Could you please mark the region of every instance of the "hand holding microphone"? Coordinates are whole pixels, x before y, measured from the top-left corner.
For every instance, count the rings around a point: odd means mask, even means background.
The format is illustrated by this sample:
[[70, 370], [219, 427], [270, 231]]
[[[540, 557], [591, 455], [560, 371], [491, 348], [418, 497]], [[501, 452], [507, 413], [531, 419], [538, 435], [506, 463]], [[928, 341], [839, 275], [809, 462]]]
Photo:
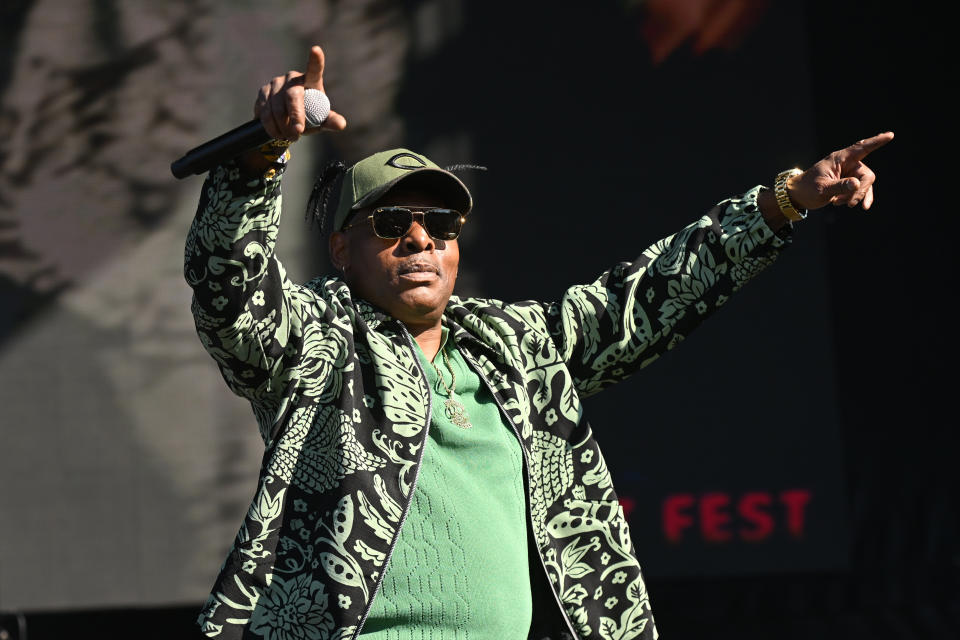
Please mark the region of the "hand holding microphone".
[[330, 103], [323, 89], [324, 54], [320, 46], [312, 46], [306, 74], [294, 71], [275, 77], [261, 88], [254, 106], [255, 119], [189, 151], [171, 165], [172, 174], [178, 178], [201, 173], [246, 151], [276, 139], [295, 141], [301, 136], [316, 133], [322, 129], [341, 130], [346, 127], [346, 120], [342, 115], [329, 109]]
[[[307, 128], [306, 113], [304, 103], [305, 90], [316, 89], [323, 95], [324, 53], [318, 45], [311, 49], [306, 75], [295, 71], [288, 72], [285, 76], [277, 76], [261, 88], [254, 106], [254, 113], [272, 139], [282, 139], [295, 141], [302, 135], [316, 132]], [[322, 123], [322, 128], [341, 130], [345, 128], [346, 122], [342, 115], [331, 110]]]

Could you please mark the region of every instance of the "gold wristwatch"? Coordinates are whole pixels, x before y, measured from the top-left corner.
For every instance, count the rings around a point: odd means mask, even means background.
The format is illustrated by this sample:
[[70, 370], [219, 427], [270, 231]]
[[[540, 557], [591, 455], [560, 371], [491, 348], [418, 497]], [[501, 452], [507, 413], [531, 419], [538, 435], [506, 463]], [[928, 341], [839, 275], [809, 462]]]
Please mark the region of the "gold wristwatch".
[[793, 222], [800, 221], [806, 218], [808, 213], [807, 209], [799, 210], [796, 208], [791, 200], [787, 191], [787, 183], [789, 179], [800, 175], [804, 172], [799, 169], [796, 168], [784, 171], [778, 174], [775, 181], [774, 192], [777, 203], [783, 215]]

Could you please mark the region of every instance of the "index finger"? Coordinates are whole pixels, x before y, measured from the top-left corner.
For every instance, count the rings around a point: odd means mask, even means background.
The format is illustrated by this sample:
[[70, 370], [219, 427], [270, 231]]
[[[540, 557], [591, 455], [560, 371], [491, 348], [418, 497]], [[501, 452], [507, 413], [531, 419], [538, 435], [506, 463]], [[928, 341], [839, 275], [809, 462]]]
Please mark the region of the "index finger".
[[315, 45], [311, 48], [305, 78], [305, 87], [323, 90], [322, 78], [324, 69], [324, 55], [322, 49]]
[[860, 141], [848, 147], [844, 150], [852, 160], [861, 160], [870, 153], [890, 142], [894, 137], [893, 132], [889, 131]]

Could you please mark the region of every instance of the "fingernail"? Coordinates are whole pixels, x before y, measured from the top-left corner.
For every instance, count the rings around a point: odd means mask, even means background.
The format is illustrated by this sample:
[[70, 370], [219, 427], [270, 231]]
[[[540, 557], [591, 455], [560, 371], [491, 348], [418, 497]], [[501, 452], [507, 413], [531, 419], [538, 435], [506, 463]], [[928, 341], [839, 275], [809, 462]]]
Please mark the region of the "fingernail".
[[856, 185], [852, 182], [847, 182], [849, 183], [846, 183], [845, 187], [847, 191], [853, 191], [856, 189]]

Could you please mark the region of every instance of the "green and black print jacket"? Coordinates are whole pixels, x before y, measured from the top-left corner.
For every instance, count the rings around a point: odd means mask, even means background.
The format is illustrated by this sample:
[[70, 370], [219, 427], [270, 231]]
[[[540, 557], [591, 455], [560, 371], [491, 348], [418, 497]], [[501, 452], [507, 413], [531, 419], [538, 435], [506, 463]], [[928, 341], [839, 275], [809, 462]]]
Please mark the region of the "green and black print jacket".
[[[430, 423], [430, 392], [405, 326], [361, 299], [337, 278], [321, 278], [304, 285], [292, 284], [274, 253], [280, 210], [280, 171], [255, 179], [242, 176], [235, 165], [212, 170], [185, 245], [185, 277], [195, 292], [192, 308], [201, 342], [218, 364], [230, 389], [251, 402], [266, 447], [257, 492], [198, 622], [208, 637], [284, 639], [300, 638], [345, 640], [357, 636], [387, 565], [417, 482], [418, 467]], [[532, 568], [546, 578], [548, 604], [534, 615], [550, 623], [531, 632], [531, 637], [610, 639], [653, 638], [657, 636], [641, 571], [606, 465], [582, 411], [581, 400], [628, 376], [680, 342], [689, 331], [778, 255], [786, 242], [772, 233], [758, 212], [755, 190], [721, 203], [681, 231], [648, 247], [634, 262], [618, 264], [589, 284], [569, 288], [559, 302], [506, 302], [452, 297], [443, 317], [463, 355], [490, 388], [507, 423], [512, 426], [524, 450], [530, 536], [536, 548]]]

